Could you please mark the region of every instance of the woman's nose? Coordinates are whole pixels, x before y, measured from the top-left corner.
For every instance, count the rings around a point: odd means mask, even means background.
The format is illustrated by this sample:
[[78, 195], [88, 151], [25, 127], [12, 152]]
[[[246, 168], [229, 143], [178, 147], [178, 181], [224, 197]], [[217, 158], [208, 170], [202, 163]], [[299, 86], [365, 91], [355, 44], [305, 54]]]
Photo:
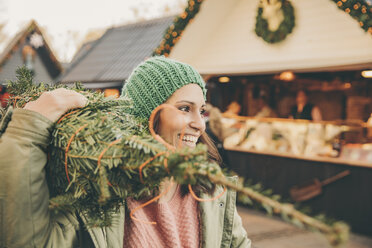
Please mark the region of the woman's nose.
[[205, 130], [206, 126], [205, 121], [202, 115], [198, 112], [199, 113], [194, 113], [190, 122], [190, 126], [195, 129], [199, 130], [202, 134]]

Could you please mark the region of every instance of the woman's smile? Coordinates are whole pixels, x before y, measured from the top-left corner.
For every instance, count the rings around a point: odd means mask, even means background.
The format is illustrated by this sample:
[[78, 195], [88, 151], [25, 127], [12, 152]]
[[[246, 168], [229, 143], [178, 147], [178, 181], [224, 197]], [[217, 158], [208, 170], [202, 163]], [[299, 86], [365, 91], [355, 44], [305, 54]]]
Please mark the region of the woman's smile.
[[[184, 134], [181, 141], [184, 146], [192, 147], [193, 148], [195, 147], [199, 137], [199, 134], [197, 137], [196, 135]], [[181, 138], [181, 134], [179, 134], [177, 135], [178, 141], [179, 142]]]

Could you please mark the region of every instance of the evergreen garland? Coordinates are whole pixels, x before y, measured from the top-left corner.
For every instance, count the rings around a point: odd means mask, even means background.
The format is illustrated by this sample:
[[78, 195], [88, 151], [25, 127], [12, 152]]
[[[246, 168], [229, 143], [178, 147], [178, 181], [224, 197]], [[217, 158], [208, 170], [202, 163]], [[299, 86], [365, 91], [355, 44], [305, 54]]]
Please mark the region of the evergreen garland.
[[[154, 50], [153, 55], [161, 55], [168, 56], [170, 53], [173, 47], [180, 39], [185, 28], [193, 19], [199, 11], [203, 0], [189, 0], [188, 5], [182, 13], [174, 19], [174, 23], [165, 31], [164, 36], [159, 46]], [[267, 43], [276, 43], [285, 39], [287, 35], [291, 33], [295, 25], [294, 9], [289, 0], [282, 0], [282, 8], [284, 16], [284, 20], [275, 32], [269, 31], [267, 21], [262, 16], [262, 7], [259, 7], [257, 13], [255, 31], [258, 36], [263, 38]], [[348, 13], [355, 19], [357, 20], [362, 28], [372, 34], [372, 6], [364, 0], [331, 0], [336, 3], [339, 8]]]
[[[264, 188], [261, 183], [255, 183], [254, 185], [253, 180], [249, 179], [241, 183], [244, 187], [249, 188], [275, 201], [280, 201], [282, 205], [292, 206], [299, 211], [307, 215], [314, 215], [312, 209], [308, 206], [298, 202], [294, 202], [288, 199], [282, 199], [281, 195], [277, 194], [274, 194], [273, 190], [269, 188]], [[269, 216], [272, 216], [278, 214], [280, 215], [281, 219], [296, 226], [300, 228], [304, 228], [304, 223], [282, 211], [283, 212], [275, 212], [273, 208], [272, 208], [266, 204], [261, 204], [256, 201], [253, 201], [246, 195], [239, 193], [237, 197], [237, 201], [241, 204], [258, 210], [262, 210], [266, 211]], [[319, 213], [314, 216], [313, 218], [328, 225], [333, 226], [338, 229], [343, 231], [345, 235], [335, 235], [327, 238], [336, 246], [336, 244], [346, 243], [347, 238], [348, 239], [346, 230], [349, 228], [345, 223], [339, 221], [333, 218], [330, 218], [323, 214]], [[336, 240], [338, 239], [345, 239], [343, 240]], [[245, 179], [240, 179], [242, 181]]]
[[[124, 204], [127, 197], [140, 198], [150, 198], [159, 193], [159, 184], [167, 177], [172, 178], [181, 185], [191, 185], [198, 184], [207, 189], [211, 189], [215, 183], [237, 191], [247, 199], [259, 202], [267, 211], [281, 214], [293, 223], [301, 223], [303, 227], [317, 230], [325, 234], [333, 246], [337, 246], [346, 242], [348, 235], [348, 225], [341, 223], [336, 223], [328, 225], [298, 211], [290, 204], [283, 204], [241, 184], [237, 185], [227, 180], [218, 165], [208, 159], [207, 146], [199, 144], [193, 149], [188, 148], [169, 150], [150, 135], [147, 122], [131, 115], [131, 103], [129, 99], [121, 98], [117, 99], [105, 98], [102, 93], [88, 92], [77, 85], [73, 89], [88, 97], [89, 104], [84, 108], [70, 111], [60, 118], [54, 125], [48, 150], [47, 180], [51, 192], [50, 209], [57, 211], [80, 211], [86, 213], [89, 217], [89, 227], [106, 226], [111, 224], [111, 216], [120, 206]], [[35, 100], [43, 91], [65, 86], [57, 86], [51, 87], [43, 84], [35, 85], [32, 81], [32, 74], [24, 68], [16, 70], [18, 81], [9, 83], [10, 92], [14, 96], [10, 98], [9, 107], [23, 107], [28, 101]], [[7, 123], [10, 119], [8, 115], [3, 115], [1, 122], [0, 136], [4, 131]]]
[[356, 20], [358, 21], [361, 28], [368, 32], [372, 35], [372, 8], [371, 4], [369, 4], [364, 0], [333, 0], [331, 1], [335, 2], [340, 9], [347, 13]]
[[257, 12], [255, 31], [258, 37], [261, 37], [265, 41], [269, 43], [277, 43], [284, 40], [287, 35], [291, 33], [295, 25], [295, 19], [293, 6], [289, 0], [282, 0], [282, 8], [284, 19], [279, 26], [277, 30], [273, 32], [268, 29], [268, 24], [267, 20], [262, 17], [263, 9], [260, 5]]
[[[92, 226], [105, 226], [109, 224], [112, 211], [125, 202], [126, 197], [138, 199], [152, 196], [158, 193], [159, 184], [164, 178], [172, 176], [179, 184], [198, 184], [209, 190], [214, 186], [206, 176], [210, 174], [222, 176], [221, 168], [215, 163], [208, 161], [207, 149], [205, 145], [199, 143], [195, 149], [186, 148], [165, 154], [166, 147], [158, 142], [150, 135], [147, 121], [137, 118], [130, 114], [131, 110], [131, 102], [125, 98], [114, 99], [105, 97], [102, 93], [84, 91], [78, 84], [73, 89], [88, 97], [89, 104], [84, 108], [70, 111], [60, 118], [53, 127], [52, 138], [48, 153], [47, 177], [51, 195], [50, 208], [56, 210], [76, 210], [86, 212], [89, 217]], [[35, 85], [32, 81], [32, 74], [26, 68], [17, 69], [18, 82], [10, 82], [8, 86], [12, 95], [9, 101], [9, 105], [19, 109], [29, 101], [37, 99], [42, 92], [65, 86], [60, 85], [53, 87], [43, 84]], [[161, 153], [165, 155], [155, 158], [145, 166], [140, 174], [139, 168], [144, 162]], [[167, 158], [167, 169], [163, 166]], [[200, 172], [205, 175], [195, 177]]]
[[159, 46], [154, 50], [153, 55], [161, 55], [168, 56], [170, 53], [174, 45], [178, 42], [181, 37], [183, 32], [186, 27], [193, 19], [198, 13], [203, 0], [188, 0], [188, 5], [185, 9], [180, 15], [175, 18], [173, 24], [168, 27], [164, 34], [164, 36]]
[[[154, 50], [153, 55], [161, 55], [168, 56], [174, 46], [182, 36], [182, 34], [187, 25], [192, 21], [199, 11], [203, 0], [189, 0], [188, 5], [182, 13], [174, 19], [174, 23], [165, 31], [164, 36], [159, 46]], [[291, 33], [295, 25], [294, 9], [289, 0], [282, 0], [283, 4], [282, 8], [284, 16], [284, 20], [275, 32], [270, 31], [266, 20], [262, 18], [262, 8], [259, 6], [257, 13], [255, 31], [258, 36], [263, 38], [267, 43], [276, 43], [285, 39], [287, 35]], [[332, 0], [341, 9], [357, 20], [362, 28], [372, 34], [372, 6], [364, 0]]]

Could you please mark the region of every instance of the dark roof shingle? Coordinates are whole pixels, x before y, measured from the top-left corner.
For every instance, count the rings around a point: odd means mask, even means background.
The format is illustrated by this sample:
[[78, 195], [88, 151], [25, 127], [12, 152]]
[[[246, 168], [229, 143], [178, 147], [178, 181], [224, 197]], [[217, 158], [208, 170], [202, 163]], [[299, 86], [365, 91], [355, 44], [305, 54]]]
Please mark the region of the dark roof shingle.
[[168, 17], [112, 28], [106, 31], [103, 36], [92, 44], [90, 49], [86, 51], [77, 58], [66, 71], [59, 81], [63, 83], [69, 83], [77, 81], [86, 82], [111, 82], [118, 81], [122, 82], [127, 79], [133, 69], [147, 57], [151, 56], [154, 49], [158, 47], [163, 37], [165, 31], [173, 22], [174, 17]]

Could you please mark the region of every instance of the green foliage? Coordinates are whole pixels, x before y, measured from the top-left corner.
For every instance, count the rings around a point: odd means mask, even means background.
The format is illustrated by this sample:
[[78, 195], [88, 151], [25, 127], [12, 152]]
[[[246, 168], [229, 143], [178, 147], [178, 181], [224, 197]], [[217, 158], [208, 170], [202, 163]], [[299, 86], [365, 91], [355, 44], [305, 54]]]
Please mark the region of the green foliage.
[[188, 0], [188, 6], [185, 8], [184, 12], [175, 18], [173, 24], [165, 31], [163, 39], [158, 47], [154, 50], [153, 55], [163, 55], [168, 56], [171, 51], [173, 47], [181, 37], [183, 32], [186, 27], [193, 19], [199, 11], [200, 7], [202, 3], [202, 0]]
[[[170, 153], [168, 161], [169, 174], [163, 165], [167, 155], [160, 156], [145, 166], [142, 172], [143, 176], [143, 183], [140, 179], [139, 170], [140, 165], [158, 153], [166, 151], [165, 147], [157, 141], [149, 134], [146, 122], [142, 122], [129, 114], [130, 102], [126, 99], [108, 99], [103, 97], [89, 98], [90, 104], [83, 109], [73, 113], [56, 124], [50, 149], [49, 171], [51, 180], [50, 186], [54, 195], [71, 194], [77, 201], [70, 202], [74, 208], [82, 211], [87, 210], [92, 219], [98, 219], [106, 216], [97, 216], [97, 213], [105, 213], [123, 203], [128, 196], [136, 199], [157, 194], [160, 182], [166, 177], [173, 176], [179, 184], [198, 183], [203, 184], [203, 180], [195, 177], [195, 172], [201, 169], [214, 168], [219, 171], [218, 166], [208, 162], [207, 151], [204, 145], [198, 145], [196, 149], [190, 150], [186, 149]], [[67, 178], [65, 159], [67, 157], [67, 169], [70, 183]], [[195, 165], [201, 162], [205, 167]], [[54, 199], [57, 204], [53, 206], [58, 206], [58, 200]], [[69, 148], [66, 155], [67, 146]], [[111, 146], [114, 142], [118, 142]]]
[[[240, 183], [245, 187], [249, 188], [259, 193], [276, 201], [284, 202], [281, 196], [273, 193], [272, 189], [264, 189], [264, 188], [261, 183], [255, 183], [255, 185], [251, 179], [247, 179], [245, 180], [242, 178]], [[241, 193], [238, 193], [237, 199], [237, 203], [238, 202], [244, 205], [247, 205], [255, 209], [261, 210], [265, 210], [270, 216], [273, 212], [273, 210], [269, 206], [261, 204], [255, 201], [253, 201], [247, 196]]]
[[267, 20], [262, 17], [263, 10], [261, 6], [258, 9], [257, 13], [255, 30], [256, 34], [260, 37], [265, 41], [269, 43], [277, 43], [284, 40], [287, 35], [291, 33], [295, 25], [295, 19], [293, 6], [289, 0], [281, 0], [282, 4], [282, 8], [284, 19], [275, 32], [268, 30], [268, 24]]
[[[176, 17], [172, 25], [165, 31], [163, 39], [158, 47], [154, 50], [153, 55], [163, 55], [168, 56], [174, 46], [181, 37], [183, 32], [186, 27], [198, 13], [202, 3], [202, 0], [189, 0], [188, 4], [183, 13]], [[282, 7], [284, 18], [277, 31], [273, 32], [268, 29], [268, 23], [262, 16], [262, 8], [259, 6], [257, 13], [255, 31], [258, 36], [263, 38], [267, 43], [277, 43], [284, 40], [287, 35], [291, 33], [295, 25], [295, 20], [294, 9], [289, 0], [282, 0]], [[331, 0], [336, 3], [338, 7], [349, 14], [360, 23], [360, 27], [372, 34], [372, 7], [364, 0], [348, 0], [344, 1], [338, 0]]]
[[[148, 129], [148, 123], [131, 115], [131, 102], [125, 98], [113, 99], [104, 97], [101, 93], [82, 91], [81, 86], [73, 89], [85, 95], [88, 99], [89, 103], [86, 107], [68, 112], [55, 123], [51, 137], [52, 137], [48, 152], [47, 178], [51, 195], [50, 208], [56, 211], [60, 210], [67, 211], [76, 210], [86, 212], [89, 216], [93, 226], [107, 225], [110, 221], [111, 212], [121, 205], [127, 197], [140, 198], [154, 196], [158, 193], [159, 183], [167, 177], [174, 177], [179, 184], [199, 184], [210, 190], [213, 186], [206, 175], [212, 174], [223, 176], [218, 165], [208, 160], [206, 145], [199, 144], [195, 149], [187, 148], [164, 154], [153, 160], [142, 169], [143, 183], [140, 178], [139, 167], [146, 161], [158, 153], [165, 152], [166, 148], [151, 136]], [[37, 99], [44, 91], [65, 86], [58, 85], [53, 87], [42, 84], [37, 85], [32, 82], [32, 74], [28, 73], [26, 69], [22, 68], [17, 71], [18, 77], [18, 82], [11, 82], [9, 86], [13, 95], [10, 99], [10, 104], [16, 107], [22, 107], [29, 101]], [[164, 159], [168, 159], [168, 170], [164, 165]], [[203, 176], [197, 175], [202, 172]]]
[[[126, 197], [131, 197], [135, 199], [152, 197], [158, 194], [160, 182], [171, 177], [180, 185], [197, 184], [208, 190], [213, 188], [214, 184], [220, 184], [240, 192], [239, 198], [248, 203], [257, 202], [270, 213], [281, 213], [283, 218], [287, 218], [297, 225], [307, 224], [331, 237], [331, 242], [337, 245], [347, 240], [348, 225], [340, 224], [331, 227], [302, 214], [295, 210], [292, 205], [279, 203], [280, 196], [267, 197], [263, 194], [271, 195], [272, 191], [263, 189], [260, 184], [245, 187], [228, 181], [217, 164], [209, 160], [206, 145], [198, 144], [195, 149], [186, 148], [169, 151], [150, 135], [147, 122], [130, 114], [132, 106], [129, 99], [123, 98], [114, 99], [105, 97], [100, 93], [84, 91], [78, 86], [73, 89], [87, 96], [89, 103], [86, 107], [68, 112], [55, 123], [51, 136], [51, 141], [48, 149], [47, 180], [51, 195], [50, 204], [50, 210], [55, 211], [83, 212], [88, 215], [89, 227], [107, 226], [112, 224], [112, 216], [125, 202]], [[23, 68], [17, 71], [19, 81], [10, 83], [12, 95], [9, 106], [22, 107], [29, 101], [37, 99], [46, 90], [52, 90], [63, 86], [48, 86], [43, 84], [35, 85], [32, 81], [32, 75]], [[5, 130], [10, 115], [6, 114], [1, 121], [1, 131]]]
[[[16, 75], [17, 81], [9, 81], [7, 88], [9, 93], [11, 96], [8, 102], [8, 107], [12, 106], [16, 108], [22, 108], [27, 102], [35, 100], [44, 92], [63, 87], [68, 88], [64, 85], [58, 85], [52, 86], [47, 84], [41, 83], [37, 84], [33, 82], [33, 73], [29, 70], [24, 67], [19, 67], [16, 71]], [[89, 94], [90, 93], [83, 89], [80, 83], [76, 83], [72, 89], [78, 92], [85, 94]]]
[[[345, 223], [329, 217], [321, 213], [316, 215], [313, 214], [311, 208], [307, 205], [298, 203], [294, 203], [290, 200], [286, 199], [281, 199], [281, 196], [273, 193], [272, 189], [266, 189], [259, 183], [253, 184], [252, 180], [248, 179], [248, 180], [241, 179], [240, 183], [243, 184], [245, 188], [249, 188], [273, 200], [282, 202], [281, 203], [289, 209], [293, 208], [315, 219], [332, 227], [334, 230], [326, 235], [331, 245], [337, 247], [341, 244], [346, 243], [349, 237], [349, 226]], [[248, 196], [241, 193], [238, 193], [237, 201], [241, 204], [260, 210], [264, 209], [269, 216], [271, 216], [274, 214], [278, 214], [283, 220], [296, 226], [300, 228], [305, 228], [309, 229], [313, 231], [317, 231], [317, 229], [310, 225], [306, 225], [303, 221], [289, 214], [290, 211], [282, 211], [278, 212], [271, 206], [267, 204], [260, 204], [257, 202], [251, 200]]]
[[[33, 76], [32, 72], [21, 67], [17, 68], [16, 73], [17, 81], [13, 82], [14, 81], [10, 81], [8, 85], [8, 91], [11, 95], [20, 96], [26, 93], [29, 94], [34, 91], [36, 90], [37, 86], [33, 84]], [[30, 93], [26, 92], [30, 90]]]
[[339, 8], [347, 13], [353, 18], [358, 21], [362, 29], [367, 32], [368, 31], [371, 35], [372, 33], [372, 6], [369, 4], [364, 0], [348, 0], [344, 1], [338, 0], [331, 0], [336, 3], [338, 7]]

